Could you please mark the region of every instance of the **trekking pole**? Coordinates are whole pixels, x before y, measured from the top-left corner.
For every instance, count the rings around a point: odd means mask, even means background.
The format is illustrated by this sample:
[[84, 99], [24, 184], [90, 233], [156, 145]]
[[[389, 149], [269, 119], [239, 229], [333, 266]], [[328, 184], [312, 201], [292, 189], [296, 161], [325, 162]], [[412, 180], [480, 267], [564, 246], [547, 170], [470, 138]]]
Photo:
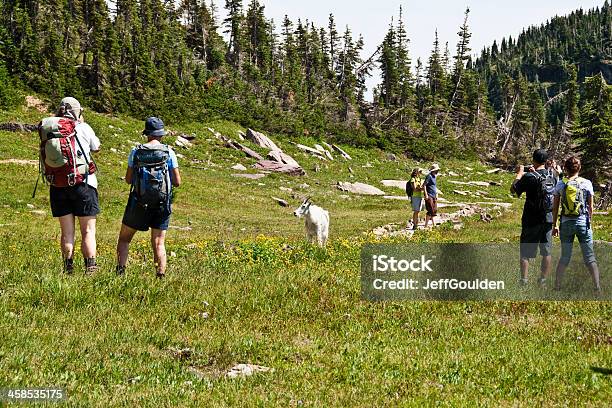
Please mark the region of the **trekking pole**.
[[35, 197], [35, 193], [36, 195], [37, 188], [40, 178], [40, 172], [39, 172], [35, 185], [32, 195], [32, 199], [36, 198]]
[[33, 198], [34, 200], [37, 189], [38, 184], [40, 179], [41, 171], [41, 162], [39, 157], [38, 166], [38, 174], [35, 185], [32, 195], [32, 200]]

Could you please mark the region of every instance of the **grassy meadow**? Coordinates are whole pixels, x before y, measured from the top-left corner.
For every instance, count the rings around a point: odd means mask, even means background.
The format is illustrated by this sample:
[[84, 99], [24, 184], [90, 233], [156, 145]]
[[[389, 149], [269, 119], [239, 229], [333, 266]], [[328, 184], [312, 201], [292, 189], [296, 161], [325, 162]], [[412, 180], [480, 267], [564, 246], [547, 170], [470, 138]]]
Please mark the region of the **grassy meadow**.
[[[269, 135], [305, 168], [307, 176], [269, 175], [259, 180], [236, 178], [230, 167], [240, 162], [248, 168], [256, 161], [225, 147], [207, 130], [209, 126], [235, 140], [240, 127], [232, 122], [190, 123], [168, 127], [175, 132], [197, 135], [192, 149], [177, 149], [184, 184], [176, 192], [171, 228], [168, 234], [169, 265], [165, 281], [155, 279], [147, 233], [135, 236], [126, 277], [119, 278], [114, 275], [115, 244], [129, 188], [122, 179], [132, 142], [141, 142], [142, 121], [86, 112], [86, 118], [102, 141], [102, 150], [95, 158], [99, 167], [99, 190], [102, 212], [98, 219], [98, 275], [83, 277], [81, 256], [76, 256], [76, 274], [62, 275], [58, 223], [50, 215], [47, 186], [40, 185], [35, 200], [31, 196], [38, 167], [5, 162], [9, 159], [37, 160], [37, 134], [0, 132], [0, 387], [65, 386], [68, 406], [364, 406], [606, 406], [612, 399], [612, 376], [595, 372], [592, 367], [612, 369], [612, 309], [607, 302], [367, 302], [360, 299], [360, 248], [366, 243], [380, 241], [371, 232], [373, 228], [390, 223], [405, 223], [409, 216], [408, 201], [359, 196], [336, 189], [337, 181], [358, 181], [374, 185], [391, 195], [404, 195], [401, 189], [381, 186], [381, 179], [406, 179], [412, 166], [427, 167], [429, 163], [389, 159], [383, 151], [346, 148], [353, 160], [322, 161], [300, 152], [280, 135]], [[510, 173], [487, 174], [488, 166], [472, 161], [439, 160], [443, 171], [438, 183], [445, 199], [452, 202], [497, 201], [512, 203], [512, 208], [487, 224], [475, 216], [465, 219], [461, 231], [447, 226], [415, 233], [414, 242], [519, 242], [521, 200], [509, 197]], [[305, 243], [303, 222], [291, 214], [306, 195], [331, 213], [330, 242], [325, 250]], [[242, 379], [228, 379], [223, 375], [237, 363], [253, 363], [274, 369]], [[25, 108], [0, 114], [0, 122], [37, 123], [44, 114]], [[606, 214], [594, 217], [595, 239], [612, 242], [612, 222]], [[480, 187], [452, 185], [448, 180], [497, 181], [501, 186]], [[486, 198], [456, 195], [451, 190], [486, 190]], [[286, 199], [291, 207], [281, 207], [270, 196]], [[292, 141], [312, 145], [317, 141], [302, 137]], [[449, 169], [460, 176], [446, 176]]]

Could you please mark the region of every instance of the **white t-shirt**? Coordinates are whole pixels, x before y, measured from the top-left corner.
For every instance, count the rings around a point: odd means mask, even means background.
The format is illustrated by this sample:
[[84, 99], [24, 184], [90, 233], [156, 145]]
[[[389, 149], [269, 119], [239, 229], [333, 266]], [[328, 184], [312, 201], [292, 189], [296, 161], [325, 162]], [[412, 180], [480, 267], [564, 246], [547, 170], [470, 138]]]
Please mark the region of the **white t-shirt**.
[[[577, 180], [579, 188], [583, 190], [583, 194], [586, 202], [588, 202], [589, 198], [594, 195], [594, 189], [591, 181], [580, 177], [578, 177]], [[560, 180], [557, 184], [554, 190], [553, 194], [559, 198], [564, 191], [567, 181]], [[577, 217], [565, 216], [561, 216], [561, 224], [565, 221], [573, 219], [581, 221], [586, 221], [588, 216], [586, 212]]]
[[[91, 150], [96, 151], [100, 149], [100, 141], [91, 127], [86, 123], [78, 123], [75, 129], [79, 140], [84, 151], [83, 152], [86, 156], [88, 161], [91, 161]], [[96, 174], [92, 174], [87, 176], [87, 183], [92, 187], [97, 189], [98, 184]], [[78, 151], [81, 151], [81, 147], [77, 144]]]

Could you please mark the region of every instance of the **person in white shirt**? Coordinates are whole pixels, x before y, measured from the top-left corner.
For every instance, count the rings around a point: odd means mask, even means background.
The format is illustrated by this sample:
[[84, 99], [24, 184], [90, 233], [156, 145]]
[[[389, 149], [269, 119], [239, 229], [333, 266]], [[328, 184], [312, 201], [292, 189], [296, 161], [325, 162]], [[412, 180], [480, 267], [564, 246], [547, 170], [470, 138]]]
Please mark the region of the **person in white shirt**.
[[[75, 238], [75, 217], [78, 218], [82, 238], [81, 249], [85, 262], [85, 269], [88, 274], [94, 273], [97, 269], [96, 260], [96, 218], [100, 211], [98, 194], [97, 190], [98, 182], [95, 173], [90, 173], [85, 178], [84, 182], [65, 187], [50, 186], [50, 202], [53, 217], [59, 218], [61, 233], [61, 246], [64, 262], [64, 272], [71, 274], [74, 269], [73, 261]], [[91, 162], [91, 152], [97, 152], [100, 148], [100, 141], [91, 127], [85, 122], [82, 114], [83, 110], [78, 100], [71, 97], [67, 97], [62, 100], [56, 116], [69, 118], [77, 122], [75, 128], [77, 140], [77, 155], [85, 155], [86, 161]]]

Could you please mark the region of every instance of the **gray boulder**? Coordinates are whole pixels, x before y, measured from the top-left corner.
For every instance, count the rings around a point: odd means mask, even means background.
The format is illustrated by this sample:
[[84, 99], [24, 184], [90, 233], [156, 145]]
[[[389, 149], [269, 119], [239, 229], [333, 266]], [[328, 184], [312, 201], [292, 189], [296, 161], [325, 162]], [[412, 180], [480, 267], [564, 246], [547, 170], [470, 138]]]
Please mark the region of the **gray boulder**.
[[246, 133], [246, 139], [254, 143], [258, 146], [266, 148], [272, 150], [280, 150], [280, 148], [268, 137], [262, 133], [253, 130], [249, 128]]

